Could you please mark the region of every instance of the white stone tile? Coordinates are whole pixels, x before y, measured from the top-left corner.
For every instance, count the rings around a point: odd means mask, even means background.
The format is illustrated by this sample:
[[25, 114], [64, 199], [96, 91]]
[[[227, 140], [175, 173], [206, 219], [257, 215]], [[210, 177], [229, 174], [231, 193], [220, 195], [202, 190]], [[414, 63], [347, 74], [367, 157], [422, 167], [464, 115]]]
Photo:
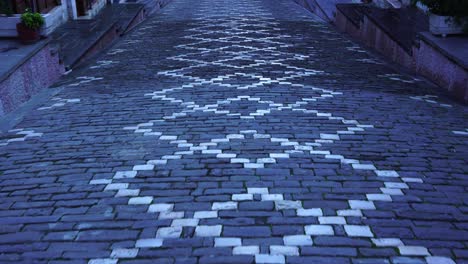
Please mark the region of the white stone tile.
[[165, 165], [167, 164], [167, 160], [150, 160], [146, 163], [148, 164], [157, 165]]
[[321, 139], [336, 140], [340, 140], [340, 139], [339, 135], [331, 134], [325, 134], [321, 133], [320, 136]]
[[290, 158], [289, 154], [285, 153], [271, 153], [268, 155], [272, 158]]
[[259, 263], [257, 264], [263, 263], [267, 264], [268, 263], [281, 264], [285, 263], [285, 257], [282, 255], [276, 255], [260, 254], [256, 254], [255, 257], [255, 263]]
[[352, 164], [352, 166], [354, 169], [363, 170], [373, 170], [375, 171], [376, 169], [374, 165], [370, 164]]
[[117, 258], [135, 258], [137, 255], [139, 250], [136, 248], [117, 248], [112, 250], [110, 257], [114, 259]]
[[342, 225], [346, 224], [346, 220], [344, 217], [340, 216], [323, 216], [318, 218], [320, 224], [333, 224]]
[[193, 144], [191, 143], [179, 143], [178, 146], [178, 148], [188, 148], [193, 147]]
[[143, 136], [159, 136], [163, 133], [157, 132], [147, 132], [143, 134], [145, 135]]
[[156, 236], [156, 238], [179, 238], [182, 232], [182, 227], [180, 226], [176, 226], [178, 227], [162, 227], [158, 228]]
[[381, 188], [379, 189], [383, 192], [382, 193], [390, 195], [404, 195], [404, 193], [400, 190], [402, 189], [393, 189], [385, 188]]
[[289, 140], [290, 139], [284, 138], [279, 138], [271, 137], [270, 140], [272, 142], [288, 142]]
[[88, 262], [88, 264], [117, 264], [118, 260], [119, 259], [102, 258], [98, 259], [90, 259]]
[[194, 151], [178, 151], [173, 154], [177, 155], [193, 155], [194, 153]]
[[221, 154], [222, 152], [221, 150], [217, 149], [208, 149], [206, 150], [202, 150], [202, 154]]
[[311, 237], [308, 235], [290, 235], [288, 236], [284, 236], [283, 239], [284, 245], [289, 246], [311, 246], [313, 243]]
[[395, 189], [407, 189], [409, 188], [407, 184], [406, 183], [394, 182], [385, 182], [384, 184], [386, 188]]
[[231, 199], [235, 201], [242, 201], [249, 200], [253, 200], [253, 194], [233, 194]]
[[390, 195], [386, 194], [366, 194], [367, 199], [371, 201], [392, 201], [392, 199]]
[[297, 209], [296, 212], [298, 216], [323, 216], [323, 214], [322, 209], [318, 208], [305, 209], [301, 208], [299, 209]]
[[405, 182], [421, 183], [423, 183], [423, 180], [419, 178], [410, 177], [412, 178], [410, 178], [406, 177], [401, 179]]
[[233, 248], [233, 255], [252, 255], [259, 254], [260, 250], [258, 246], [238, 246]]
[[181, 155], [165, 155], [161, 157], [163, 158], [161, 159], [166, 160], [170, 160], [181, 159]]
[[113, 190], [127, 189], [129, 185], [128, 183], [111, 183], [106, 186], [104, 190], [106, 191]]
[[244, 139], [244, 135], [240, 134], [229, 134], [225, 137], [228, 139]]
[[257, 163], [276, 163], [276, 159], [272, 158], [259, 158], [258, 160], [257, 158]]
[[138, 196], [140, 192], [140, 190], [138, 189], [119, 189], [115, 196], [118, 197], [127, 197]]
[[194, 214], [194, 218], [199, 219], [216, 218], [218, 217], [218, 212], [216, 211], [196, 211]]
[[[296, 146], [300, 144], [297, 142], [281, 142], [280, 145], [283, 146]], [[288, 157], [284, 157], [282, 158], [286, 158]]]
[[341, 155], [326, 155], [325, 158], [330, 159], [338, 159], [340, 160], [345, 158]]
[[390, 170], [375, 170], [376, 175], [380, 177], [399, 177], [399, 175], [396, 171]]
[[159, 138], [161, 140], [177, 140], [177, 136], [170, 136], [164, 135]]
[[451, 131], [455, 134], [458, 135], [466, 135], [464, 136], [468, 135], [468, 132], [464, 131]]
[[369, 227], [364, 225], [345, 225], [344, 228], [348, 236], [355, 237], [374, 237]]
[[216, 157], [219, 158], [236, 158], [237, 154], [227, 153], [220, 153], [222, 154], [217, 154]]
[[151, 129], [138, 129], [133, 132], [137, 133], [149, 133], [153, 130]]
[[164, 211], [159, 213], [159, 219], [179, 219], [184, 217], [184, 212], [172, 212]]
[[282, 201], [275, 201], [275, 209], [278, 210], [299, 209], [303, 208], [302, 207], [301, 201], [294, 201], [284, 200]]
[[159, 203], [157, 204], [153, 204], [149, 206], [148, 211], [149, 212], [168, 212], [173, 210], [174, 206], [174, 204], [163, 203]]
[[457, 264], [451, 258], [445, 257], [434, 256], [430, 256], [425, 258], [427, 263], [428, 264]]
[[206, 225], [199, 225], [201, 226], [197, 226], [195, 230], [195, 236], [204, 237], [218, 237], [221, 235], [222, 229], [222, 225], [210, 225], [212, 226]]
[[362, 217], [362, 211], [357, 209], [347, 209], [343, 210], [338, 210], [337, 213], [338, 216], [349, 216]]
[[211, 142], [220, 143], [225, 142], [229, 142], [229, 139], [225, 138], [221, 138], [217, 139], [211, 139]]
[[243, 158], [231, 158], [230, 162], [233, 163], [249, 163], [250, 161], [249, 159]]
[[402, 241], [398, 238], [373, 238], [372, 241], [377, 247], [396, 247], [404, 245]]
[[427, 249], [427, 248], [420, 246], [399, 246], [398, 248], [400, 252], [401, 255], [408, 256], [428, 256], [430, 255]]
[[262, 139], [262, 138], [264, 139], [271, 138], [271, 135], [267, 134], [254, 134], [254, 138], [257, 139]]
[[220, 238], [215, 238], [215, 247], [233, 247], [240, 246], [242, 245], [241, 240], [240, 238], [230, 237], [218, 237]]
[[95, 179], [97, 180], [92, 180], [88, 183], [94, 185], [105, 184], [109, 184], [113, 181], [110, 179]]
[[7, 142], [12, 142], [25, 141], [25, 138], [11, 138], [13, 139], [8, 139]]
[[128, 204], [131, 205], [138, 205], [149, 204], [153, 201], [153, 197], [151, 196], [145, 196], [141, 197], [134, 197], [129, 199]]
[[261, 200], [264, 201], [276, 201], [283, 200], [283, 195], [281, 194], [262, 194], [261, 196]]
[[152, 126], [155, 124], [151, 122], [146, 122], [148, 123], [141, 123], [136, 126], [140, 127]]
[[192, 226], [197, 226], [199, 222], [199, 219], [192, 219], [188, 218], [190, 219], [177, 219], [173, 220], [171, 226], [175, 227]]
[[308, 235], [316, 236], [319, 235], [334, 235], [334, 231], [332, 226], [330, 225], [308, 225], [304, 227], [305, 229], [305, 233]]
[[342, 158], [341, 163], [346, 164], [355, 164], [359, 163], [359, 161], [354, 159], [343, 159]]
[[270, 254], [272, 255], [276, 255], [295, 256], [299, 256], [299, 248], [295, 246], [287, 246], [275, 245], [271, 245], [270, 248]]
[[212, 210], [236, 210], [237, 208], [237, 202], [214, 202], [212, 206]]
[[374, 204], [372, 201], [358, 200], [349, 200], [348, 202], [350, 206], [351, 209], [369, 210], [374, 210], [376, 209]]
[[258, 132], [255, 130], [241, 130], [240, 133], [245, 134], [254, 134]]
[[133, 168], [134, 171], [145, 170], [152, 170], [154, 169], [154, 165], [150, 164], [146, 164], [144, 165], [135, 165]]
[[263, 168], [264, 168], [264, 164], [262, 163], [244, 163], [244, 168], [256, 169]]
[[268, 194], [269, 192], [268, 188], [247, 188], [247, 192], [250, 194]]
[[134, 178], [137, 174], [137, 172], [135, 171], [119, 171], [117, 172], [116, 172], [113, 178], [116, 179], [130, 178]]
[[135, 247], [138, 248], [152, 248], [161, 247], [162, 245], [163, 239], [153, 238], [151, 239], [140, 239], [136, 241], [136, 243]]

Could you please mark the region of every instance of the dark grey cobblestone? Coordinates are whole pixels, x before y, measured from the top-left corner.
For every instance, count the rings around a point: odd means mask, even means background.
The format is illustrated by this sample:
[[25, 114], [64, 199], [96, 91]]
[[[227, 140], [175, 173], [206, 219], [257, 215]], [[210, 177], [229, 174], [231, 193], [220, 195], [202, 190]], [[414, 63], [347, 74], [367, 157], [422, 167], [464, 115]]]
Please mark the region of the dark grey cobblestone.
[[[467, 136], [452, 131], [466, 131], [467, 109], [449, 100], [441, 89], [386, 62], [287, 0], [173, 0], [162, 12], [149, 19], [96, 59], [61, 79], [62, 91], [36, 111], [27, 114], [14, 130], [0, 136], [0, 263], [96, 264], [133, 263], [274, 263], [419, 264], [468, 263]], [[436, 104], [413, 98], [424, 95], [435, 95]]]

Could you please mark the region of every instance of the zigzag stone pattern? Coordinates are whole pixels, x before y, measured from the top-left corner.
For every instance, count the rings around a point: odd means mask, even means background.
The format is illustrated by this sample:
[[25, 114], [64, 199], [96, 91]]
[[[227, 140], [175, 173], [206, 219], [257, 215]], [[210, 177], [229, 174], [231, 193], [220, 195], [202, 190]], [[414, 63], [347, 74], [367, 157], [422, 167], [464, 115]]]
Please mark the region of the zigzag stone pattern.
[[[12, 143], [17, 142], [22, 142], [30, 138], [40, 137], [44, 134], [42, 133], [38, 133], [33, 130], [25, 129], [22, 128], [18, 129], [12, 129], [8, 131], [10, 133], [5, 133], [5, 135], [1, 135], [0, 140], [0, 146], [6, 146]], [[13, 132], [13, 136], [7, 135]]]
[[68, 73], [55, 97], [24, 117], [16, 129], [7, 133], [0, 142], [0, 263], [107, 264], [180, 263], [242, 263], [449, 264], [466, 262], [466, 219], [466, 110], [443, 96], [420, 78], [397, 71], [362, 46], [353, 42], [290, 1], [281, 0], [174, 0], [161, 11], [137, 27], [89, 65]]
[[[321, 237], [331, 237], [368, 239], [376, 248], [394, 248], [403, 256], [424, 258], [428, 263], [454, 263], [450, 258], [433, 256], [425, 246], [407, 245], [398, 237], [375, 237], [371, 227], [355, 220], [364, 218], [363, 211], [377, 209], [375, 202], [393, 202], [393, 197], [405, 195], [404, 190], [409, 188], [408, 183], [424, 183], [420, 177], [400, 177], [397, 171], [378, 169], [372, 162], [357, 160], [333, 153], [329, 150], [315, 150], [340, 140], [340, 135], [365, 133], [365, 129], [372, 129], [373, 125], [368, 125], [314, 109], [314, 103], [320, 100], [332, 100], [343, 93], [321, 88], [306, 86], [300, 83], [301, 78], [319, 75], [327, 75], [325, 71], [310, 69], [291, 65], [286, 62], [292, 58], [299, 61], [309, 60], [310, 56], [281, 51], [281, 48], [291, 47], [287, 40], [290, 36], [283, 34], [272, 34], [270, 30], [277, 25], [267, 13], [252, 7], [247, 10], [256, 10], [255, 18], [243, 15], [234, 16], [227, 20], [216, 15], [198, 17], [194, 27], [187, 30], [188, 34], [182, 37], [190, 42], [175, 46], [182, 53], [168, 59], [187, 64], [188, 66], [160, 72], [158, 74], [181, 81], [183, 85], [145, 94], [153, 99], [175, 104], [180, 110], [156, 119], [123, 128], [138, 134], [176, 146], [174, 152], [133, 166], [132, 170], [117, 171], [112, 179], [94, 179], [89, 182], [93, 185], [105, 185], [104, 191], [114, 192], [116, 197], [129, 197], [128, 205], [147, 205], [147, 212], [159, 220], [170, 219], [171, 225], [158, 228], [155, 237], [139, 239], [131, 248], [115, 248], [108, 259], [91, 259], [89, 264], [102, 263], [116, 263], [118, 259], [136, 258], [140, 249], [164, 247], [165, 241], [173, 239], [181, 239], [185, 228], [193, 228], [193, 237], [214, 238], [214, 248], [229, 248], [234, 256], [254, 256], [255, 263], [286, 263], [286, 257], [301, 256], [305, 247], [314, 247], [314, 239]], [[138, 178], [140, 172], [164, 169], [168, 164], [200, 155], [218, 159], [230, 164], [240, 164], [245, 169], [252, 170], [263, 169], [287, 159], [294, 159], [297, 154], [338, 161], [345, 166], [351, 166], [354, 171], [372, 171], [376, 177], [382, 178], [382, 185], [377, 192], [366, 193], [364, 199], [347, 199], [348, 208], [325, 213], [323, 208], [304, 208], [303, 201], [287, 199], [290, 195], [262, 187], [246, 186], [230, 193], [230, 198], [211, 202], [211, 207], [203, 210], [176, 210], [176, 203], [158, 202], [157, 197], [143, 194], [141, 188], [134, 188], [125, 180]], [[340, 123], [345, 127], [332, 133], [320, 133], [319, 137], [309, 142], [301, 142], [285, 137], [278, 137], [252, 129], [239, 131], [198, 143], [185, 139], [183, 134], [167, 134], [162, 130], [168, 121], [192, 118], [196, 115], [220, 115], [224, 118], [238, 118], [242, 120], [258, 120], [278, 112], [288, 112], [314, 116], [336, 123]], [[274, 240], [246, 241], [250, 237], [271, 237], [270, 226], [275, 222], [243, 227], [235, 227], [224, 224], [225, 220], [246, 209], [256, 208], [260, 210], [273, 207], [272, 215], [289, 216], [300, 221], [295, 232], [277, 235]], [[286, 103], [263, 99], [254, 92], [263, 92], [272, 85], [310, 91], [315, 95]], [[230, 150], [230, 144], [241, 144], [246, 141], [257, 141], [261, 144], [276, 146], [275, 151], [263, 153], [256, 157], [248, 157]], [[211, 97], [233, 92], [238, 96], [216, 98], [216, 102], [202, 103], [204, 97], [191, 97], [199, 88], [210, 85], [212, 91], [205, 95]], [[231, 73], [202, 78], [193, 71], [219, 66]], [[256, 69], [269, 68], [280, 69], [281, 75], [272, 77], [256, 73]], [[256, 5], [257, 1], [246, 2], [238, 1], [243, 5]], [[243, 102], [250, 106], [244, 108], [235, 105]], [[247, 80], [239, 85], [238, 79]], [[212, 53], [224, 55], [212, 57]], [[231, 111], [224, 106], [233, 106]], [[209, 29], [216, 24], [216, 29]]]

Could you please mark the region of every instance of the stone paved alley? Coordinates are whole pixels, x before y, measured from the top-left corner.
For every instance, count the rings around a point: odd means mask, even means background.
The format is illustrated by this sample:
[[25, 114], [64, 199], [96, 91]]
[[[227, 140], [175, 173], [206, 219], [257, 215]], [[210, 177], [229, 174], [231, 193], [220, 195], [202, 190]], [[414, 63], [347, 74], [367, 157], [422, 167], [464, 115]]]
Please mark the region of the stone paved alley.
[[144, 263], [425, 263], [433, 264], [468, 263], [467, 149], [468, 129], [466, 108], [447, 99], [440, 89], [419, 78], [405, 74], [287, 0], [175, 0], [160, 13], [151, 18], [87, 66], [70, 74], [61, 83], [62, 91], [30, 113], [0, 140], [0, 263], [87, 263], [91, 264]]

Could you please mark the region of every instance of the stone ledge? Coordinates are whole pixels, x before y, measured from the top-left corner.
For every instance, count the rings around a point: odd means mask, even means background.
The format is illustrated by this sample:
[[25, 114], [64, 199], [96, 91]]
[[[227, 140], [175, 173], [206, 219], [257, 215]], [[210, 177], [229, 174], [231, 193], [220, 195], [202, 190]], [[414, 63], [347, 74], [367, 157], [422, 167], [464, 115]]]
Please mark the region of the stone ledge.
[[31, 45], [23, 45], [19, 43], [16, 39], [0, 39], [0, 83], [6, 79], [20, 67], [34, 56], [50, 43], [51, 39], [47, 38]]
[[[7, 51], [0, 66], [3, 66], [4, 71], [2, 72], [0, 82], [0, 117], [15, 110], [23, 103], [27, 101], [43, 89], [54, 83], [60, 77], [64, 70], [62, 65], [59, 63], [58, 54], [51, 52], [50, 45], [50, 40], [46, 39], [33, 45], [25, 46], [16, 43], [17, 49]], [[11, 45], [15, 41], [10, 41]]]

